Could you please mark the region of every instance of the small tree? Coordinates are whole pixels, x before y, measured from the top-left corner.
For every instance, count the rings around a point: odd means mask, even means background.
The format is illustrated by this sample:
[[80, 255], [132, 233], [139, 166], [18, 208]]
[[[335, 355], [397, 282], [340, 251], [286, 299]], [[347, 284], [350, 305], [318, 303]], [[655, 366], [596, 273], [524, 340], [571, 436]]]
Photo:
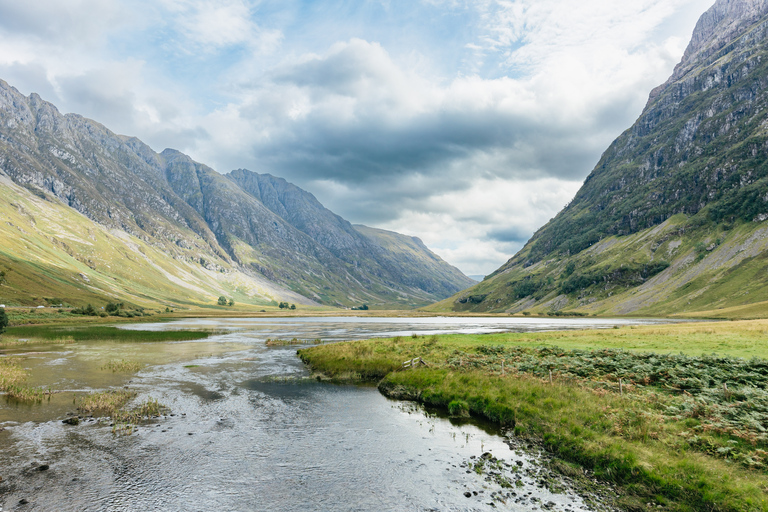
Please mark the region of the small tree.
[[290, 308], [291, 310], [295, 310], [296, 309], [296, 305], [295, 304], [291, 304]]
[[120, 302], [115, 303], [109, 302], [105, 307], [105, 312], [111, 315], [116, 315], [118, 314], [120, 310], [124, 309], [124, 303]]
[[226, 297], [222, 296], [220, 296], [217, 301], [218, 305], [222, 306], [226, 306], [228, 301], [227, 301]]
[[230, 306], [234, 306], [235, 303], [233, 299], [231, 297], [228, 302], [229, 307]]
[[4, 308], [0, 308], [0, 333], [6, 332], [5, 331], [8, 325], [9, 321]]

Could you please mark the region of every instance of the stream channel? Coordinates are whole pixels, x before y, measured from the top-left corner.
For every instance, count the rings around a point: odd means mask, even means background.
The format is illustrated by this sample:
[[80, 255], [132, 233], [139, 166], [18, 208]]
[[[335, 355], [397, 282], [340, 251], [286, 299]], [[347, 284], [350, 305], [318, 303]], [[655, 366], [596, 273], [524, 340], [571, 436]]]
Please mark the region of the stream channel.
[[[296, 346], [266, 347], [267, 338], [332, 341], [391, 336], [594, 328], [653, 322], [644, 320], [460, 318], [304, 318], [192, 319], [165, 323], [128, 325], [127, 329], [212, 329], [218, 333], [203, 341], [165, 343], [81, 342], [72, 344], [0, 349], [0, 356], [20, 356], [31, 373], [30, 384], [60, 390], [41, 404], [20, 406], [0, 396], [0, 511], [294, 511], [549, 510], [568, 511], [595, 510], [595, 502], [561, 486], [555, 489], [542, 484], [536, 454], [510, 447], [503, 433], [482, 422], [447, 418], [412, 403], [389, 400], [371, 386], [335, 385], [314, 381], [296, 355]], [[61, 423], [74, 408], [73, 399], [84, 392], [125, 387], [138, 392], [137, 403], [153, 397], [170, 408], [169, 414], [143, 424], [131, 435], [114, 435], [109, 425], [89, 419], [76, 426]], [[143, 370], [128, 376], [101, 368], [109, 360], [139, 361]], [[495, 466], [494, 474], [471, 470], [479, 462]]]

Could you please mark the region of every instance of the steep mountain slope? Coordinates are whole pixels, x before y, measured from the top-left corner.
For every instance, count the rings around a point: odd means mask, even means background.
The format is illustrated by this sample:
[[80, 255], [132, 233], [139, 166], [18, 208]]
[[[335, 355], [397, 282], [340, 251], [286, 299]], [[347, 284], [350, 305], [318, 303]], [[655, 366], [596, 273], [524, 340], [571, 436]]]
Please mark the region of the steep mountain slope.
[[402, 283], [414, 290], [421, 290], [437, 296], [447, 296], [459, 289], [468, 288], [474, 282], [429, 250], [419, 239], [363, 226], [353, 226], [347, 221], [327, 209], [311, 194], [279, 178], [266, 174], [259, 174], [241, 169], [225, 175], [295, 228], [309, 236], [336, 257], [359, 272], [376, 276], [388, 283]]
[[465, 310], [504, 311], [547, 311], [574, 310], [605, 313], [669, 313], [740, 305], [768, 299], [763, 287], [768, 281], [765, 240], [768, 230], [762, 223], [768, 218], [768, 35], [768, 2], [761, 0], [719, 0], [700, 19], [683, 58], [668, 81], [652, 91], [644, 111], [634, 125], [611, 144], [570, 204], [532, 237], [523, 249], [485, 281], [437, 307]]
[[[0, 176], [6, 176], [26, 190], [17, 194], [35, 195], [49, 203], [71, 208], [83, 215], [77, 221], [119, 234], [153, 248], [170, 266], [193, 265], [204, 271], [213, 271], [217, 281], [226, 282], [226, 276], [237, 275], [249, 283], [229, 293], [260, 304], [271, 299], [335, 305], [410, 306], [427, 304], [457, 291], [469, 283], [459, 271], [440, 273], [447, 264], [441, 260], [426, 272], [438, 271], [435, 276], [421, 276], [417, 281], [383, 266], [379, 261], [397, 268], [410, 265], [378, 245], [368, 243], [345, 221], [326, 210], [314, 198], [313, 211], [334, 219], [335, 224], [299, 224], [303, 210], [296, 204], [280, 203], [283, 210], [273, 211], [278, 204], [267, 196], [263, 197], [242, 189], [240, 184], [172, 149], [157, 153], [137, 139], [117, 135], [95, 122], [73, 114], [61, 115], [55, 107], [34, 94], [28, 98], [0, 80]], [[346, 233], [363, 265], [358, 265], [343, 243], [332, 242], [341, 231]], [[26, 256], [3, 243], [1, 255], [19, 266]], [[285, 182], [281, 186], [297, 197], [312, 196]], [[40, 214], [34, 207], [43, 204], [26, 199], [32, 216]], [[3, 189], [0, 210], [12, 208]], [[441, 286], [429, 286], [430, 279], [442, 279]], [[204, 288], [211, 295], [222, 286]], [[72, 249], [72, 256], [78, 259], [80, 249]], [[202, 303], [212, 298], [207, 296], [198, 298]], [[373, 257], [367, 250], [384, 254]], [[260, 293], [243, 290], [270, 290]], [[8, 187], [7, 179], [0, 187]]]
[[256, 275], [249, 275], [232, 268], [215, 267], [212, 263], [204, 267], [192, 257], [196, 251], [180, 249], [186, 257], [170, 258], [164, 250], [122, 230], [108, 228], [89, 219], [52, 196], [37, 190], [35, 194], [11, 181], [7, 176], [0, 175], [0, 241], [0, 271], [5, 272], [0, 284], [0, 303], [11, 305], [70, 305], [99, 304], [116, 300], [144, 307], [155, 307], [162, 305], [173, 308], [210, 304], [221, 294], [233, 298], [238, 302], [269, 305], [276, 296], [296, 304], [307, 303], [305, 298]]

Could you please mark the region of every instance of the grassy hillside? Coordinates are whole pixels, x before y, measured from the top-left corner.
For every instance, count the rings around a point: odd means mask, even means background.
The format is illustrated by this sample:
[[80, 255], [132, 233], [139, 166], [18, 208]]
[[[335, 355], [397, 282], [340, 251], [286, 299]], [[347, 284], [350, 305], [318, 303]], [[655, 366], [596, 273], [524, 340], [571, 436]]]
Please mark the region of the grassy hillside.
[[[659, 225], [631, 235], [608, 237], [575, 255], [557, 254], [531, 265], [513, 265], [496, 273], [463, 293], [425, 309], [436, 312], [445, 311], [552, 314], [646, 315], [662, 316], [672, 314], [727, 318], [758, 318], [768, 316], [768, 307], [762, 303], [768, 299], [768, 224], [760, 222], [743, 222], [727, 225], [706, 223], [707, 210], [692, 217], [677, 215]], [[531, 247], [527, 247], [516, 257], [525, 258]]]
[[266, 281], [239, 272], [223, 261], [206, 254], [216, 270], [211, 270], [200, 264], [200, 255], [193, 249], [186, 250], [183, 257], [173, 257], [138, 238], [118, 230], [109, 230], [44, 194], [36, 195], [0, 176], [3, 197], [0, 202], [0, 270], [6, 274], [0, 286], [0, 302], [9, 305], [50, 305], [62, 303], [79, 306], [89, 303], [102, 303], [116, 299], [140, 306], [171, 306], [215, 304], [220, 295], [256, 305], [273, 303], [273, 298], [282, 297], [300, 303], [306, 300]]

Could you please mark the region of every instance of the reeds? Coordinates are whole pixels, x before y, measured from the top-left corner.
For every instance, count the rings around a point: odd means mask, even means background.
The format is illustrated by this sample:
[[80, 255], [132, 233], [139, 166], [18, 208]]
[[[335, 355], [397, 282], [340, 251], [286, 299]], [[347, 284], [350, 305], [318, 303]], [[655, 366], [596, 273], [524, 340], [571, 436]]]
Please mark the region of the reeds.
[[280, 346], [303, 345], [307, 345], [311, 344], [318, 345], [323, 343], [320, 339], [310, 340], [300, 340], [296, 338], [292, 338], [291, 340], [273, 339], [266, 339], [265, 346]]
[[101, 370], [110, 370], [114, 373], [122, 372], [129, 373], [133, 373], [138, 372], [142, 366], [139, 362], [124, 360], [122, 360], [110, 360], [105, 364], [101, 366]]
[[120, 329], [116, 327], [97, 325], [87, 325], [83, 326], [24, 326], [8, 328], [6, 336], [10, 338], [25, 339], [30, 343], [52, 343], [56, 340], [68, 340], [65, 342], [98, 341], [143, 342], [159, 342], [196, 340], [208, 338], [212, 333], [208, 331], [149, 331]]
[[135, 431], [139, 423], [147, 419], [157, 417], [167, 411], [167, 407], [162, 404], [156, 399], [150, 398], [138, 405], [130, 409], [125, 408], [128, 402], [136, 396], [135, 392], [124, 390], [113, 390], [86, 395], [79, 400], [78, 410], [83, 414], [100, 415], [109, 419], [112, 423], [114, 433], [129, 435]]
[[3, 392], [8, 397], [21, 402], [41, 402], [46, 394], [50, 394], [52, 392], [46, 389], [27, 386], [25, 383], [29, 373], [20, 366], [21, 358], [4, 357], [0, 357], [0, 392]]

